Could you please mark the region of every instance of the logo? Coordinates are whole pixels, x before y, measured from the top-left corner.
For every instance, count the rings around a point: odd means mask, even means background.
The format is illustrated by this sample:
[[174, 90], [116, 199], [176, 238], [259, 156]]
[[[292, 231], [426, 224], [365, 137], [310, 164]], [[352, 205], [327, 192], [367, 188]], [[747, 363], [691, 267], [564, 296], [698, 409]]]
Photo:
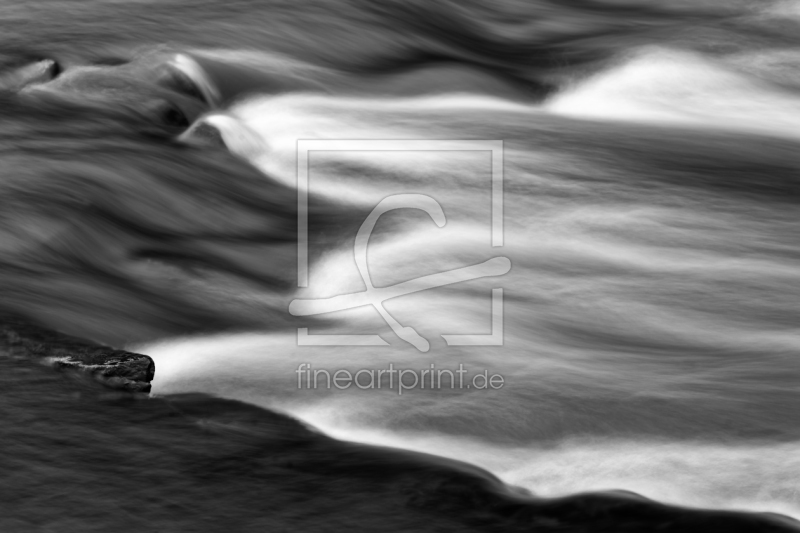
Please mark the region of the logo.
[[[355, 238], [354, 253], [357, 268], [366, 288], [364, 291], [318, 299], [295, 299], [290, 303], [289, 312], [295, 316], [312, 316], [372, 305], [396, 335], [422, 352], [430, 351], [430, 342], [411, 327], [400, 324], [383, 306], [385, 301], [414, 293], [487, 277], [502, 276], [510, 271], [511, 263], [507, 257], [498, 256], [481, 263], [421, 277], [385, 287], [375, 287], [372, 282], [367, 258], [369, 239], [379, 218], [387, 212], [398, 209], [415, 209], [425, 211], [440, 229], [447, 223], [443, 207], [432, 197], [421, 194], [395, 194], [381, 200], [362, 223]], [[314, 150], [359, 151], [381, 151], [394, 150], [415, 151], [432, 150], [437, 151], [474, 150], [491, 152], [492, 230], [492, 247], [503, 247], [503, 141], [426, 140], [422, 141], [356, 140], [352, 141], [302, 140], [298, 142], [298, 287], [308, 287], [308, 207], [309, 153]], [[503, 288], [492, 288], [492, 334], [441, 335], [448, 346], [497, 346], [503, 344]], [[308, 328], [298, 328], [298, 344], [304, 346], [348, 346], [357, 345], [381, 346], [389, 344], [379, 335], [309, 334]]]

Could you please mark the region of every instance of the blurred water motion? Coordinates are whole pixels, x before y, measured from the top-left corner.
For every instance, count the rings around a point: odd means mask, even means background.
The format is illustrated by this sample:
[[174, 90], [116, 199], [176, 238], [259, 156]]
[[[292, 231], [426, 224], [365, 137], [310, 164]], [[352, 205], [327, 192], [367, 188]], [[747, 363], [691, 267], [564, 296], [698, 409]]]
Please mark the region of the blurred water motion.
[[[800, 518], [800, 357], [800, 177], [800, 41], [800, 3], [581, 1], [477, 1], [130, 2], [62, 1], [0, 2], [0, 291], [0, 308], [71, 333], [137, 349], [156, 359], [155, 394], [205, 391], [290, 413], [337, 438], [417, 450], [471, 462], [541, 496], [560, 496], [590, 490], [624, 489], [675, 505], [782, 513]], [[353, 240], [361, 222], [385, 195], [404, 193], [427, 194], [443, 205], [448, 224], [440, 229], [421, 211], [396, 211], [382, 217], [373, 234], [369, 257], [373, 283], [384, 286], [480, 262], [499, 254], [491, 245], [491, 160], [486, 152], [323, 152], [312, 154], [309, 206], [310, 284], [297, 289], [297, 139], [503, 140], [505, 255], [513, 263], [511, 273], [386, 301], [387, 312], [431, 341], [431, 352], [423, 355], [397, 338], [374, 309], [351, 310], [319, 319], [292, 317], [287, 310], [292, 299], [329, 297], [365, 289], [353, 259]], [[384, 368], [389, 362], [410, 368], [469, 366], [503, 374], [506, 385], [498, 390], [339, 391], [298, 389], [296, 369], [303, 362], [330, 369]], [[491, 288], [505, 289], [503, 347], [447, 347], [440, 334], [488, 331]], [[320, 333], [379, 333], [390, 347], [298, 347], [298, 326]]]

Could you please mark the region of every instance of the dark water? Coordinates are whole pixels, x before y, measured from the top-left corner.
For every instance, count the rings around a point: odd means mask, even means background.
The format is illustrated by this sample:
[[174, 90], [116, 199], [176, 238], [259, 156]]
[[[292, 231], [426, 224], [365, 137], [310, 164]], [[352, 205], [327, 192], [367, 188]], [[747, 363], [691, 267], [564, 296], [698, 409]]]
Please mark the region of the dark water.
[[173, 395], [165, 399], [112, 391], [82, 374], [59, 374], [30, 358], [32, 353], [47, 354], [54, 345], [51, 332], [4, 323], [0, 332], [0, 382], [3, 388], [0, 404], [4, 422], [0, 453], [2, 511], [0, 529], [16, 533], [47, 531], [69, 532], [144, 531], [174, 532], [217, 531], [362, 531], [435, 532], [614, 531], [635, 533], [646, 530], [670, 531], [781, 532], [796, 531], [796, 522], [777, 515], [671, 508], [629, 493], [615, 492], [578, 495], [554, 499], [538, 499], [506, 485], [492, 475], [473, 466], [430, 455], [339, 441], [317, 432], [286, 416], [239, 402], [195, 394]]
[[[800, 143], [800, 4], [793, 2], [508, 2], [35, 2], [0, 4], [0, 114], [0, 278], [1, 306], [64, 331], [136, 349], [156, 359], [155, 394], [205, 391], [290, 413], [337, 438], [422, 451], [468, 461], [542, 497], [610, 489], [627, 489], [663, 502], [693, 507], [776, 512], [800, 518], [800, 303]], [[423, 353], [397, 337], [374, 308], [366, 307], [313, 318], [291, 316], [287, 307], [295, 298], [322, 298], [364, 290], [352, 253], [356, 230], [380, 199], [398, 193], [429, 195], [442, 205], [448, 221], [441, 229], [418, 210], [395, 211], [381, 218], [369, 242], [370, 273], [378, 288], [502, 256], [511, 259], [510, 273], [387, 300], [386, 311], [432, 343]], [[321, 369], [458, 368], [504, 376], [500, 389], [337, 390], [298, 388], [298, 365]], [[297, 139], [410, 141], [399, 150], [312, 152], [309, 172], [309, 288], [297, 287]], [[503, 140], [504, 246], [492, 248], [491, 157], [487, 151], [420, 150], [417, 140]], [[503, 288], [503, 346], [447, 346], [440, 334], [488, 333], [491, 289]], [[380, 334], [389, 346], [298, 346], [298, 327], [317, 333]], [[212, 125], [223, 143], [202, 142], [197, 124]]]

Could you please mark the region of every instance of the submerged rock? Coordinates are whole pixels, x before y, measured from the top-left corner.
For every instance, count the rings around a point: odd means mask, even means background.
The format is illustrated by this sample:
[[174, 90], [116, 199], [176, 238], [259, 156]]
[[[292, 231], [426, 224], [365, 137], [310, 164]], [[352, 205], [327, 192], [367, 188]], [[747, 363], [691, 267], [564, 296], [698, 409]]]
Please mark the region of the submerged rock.
[[117, 350], [19, 321], [0, 319], [0, 413], [4, 414], [0, 442], [0, 532], [10, 531], [221, 532], [259, 533], [266, 531], [364, 532], [587, 533], [798, 533], [800, 526], [795, 520], [771, 514], [687, 509], [666, 505], [626, 492], [586, 493], [548, 500], [521, 493], [481, 468], [454, 460], [408, 451], [335, 440], [288, 416], [237, 401], [196, 394], [161, 396], [142, 401], [132, 394], [106, 394], [94, 380], [67, 380], [31, 361], [47, 361], [88, 372], [107, 384], [146, 383], [153, 377], [153, 363], [148, 356]]
[[5, 351], [13, 358], [35, 358], [56, 368], [79, 370], [88, 374], [109, 387], [132, 392], [149, 392], [155, 369], [155, 364], [149, 356], [116, 349], [86, 340], [66, 335], [22, 321], [11, 319], [1, 319], [0, 324], [0, 350]]

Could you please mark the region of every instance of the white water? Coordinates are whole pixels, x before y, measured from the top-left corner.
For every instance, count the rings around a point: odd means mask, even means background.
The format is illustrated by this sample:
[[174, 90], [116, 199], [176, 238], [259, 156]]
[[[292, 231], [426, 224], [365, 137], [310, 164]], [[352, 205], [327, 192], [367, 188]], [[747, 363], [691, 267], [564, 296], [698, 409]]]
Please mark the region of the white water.
[[[334, 394], [297, 389], [295, 370], [301, 361], [311, 361], [315, 368], [383, 368], [384, 356], [370, 348], [350, 348], [332, 354], [309, 356], [298, 348], [292, 335], [250, 335], [178, 340], [140, 348], [155, 358], [158, 370], [153, 390], [158, 394], [201, 390], [287, 412], [335, 437], [346, 440], [405, 448], [466, 461], [490, 470], [506, 482], [524, 487], [539, 496], [559, 496], [594, 490], [625, 489], [664, 502], [691, 507], [770, 511], [800, 518], [800, 446], [795, 443], [777, 444], [768, 442], [733, 445], [664, 438], [608, 437], [567, 438], [554, 443], [491, 443], [492, 435], [513, 435], [520, 427], [536, 425], [538, 418], [551, 427], [560, 407], [533, 400], [528, 407], [507, 405], [519, 398], [486, 391], [465, 397], [416, 390], [399, 397], [396, 392], [360, 391], [339, 391]], [[506, 373], [508, 381], [526, 381], [534, 389], [555, 370], [542, 366], [527, 375]], [[436, 430], [437, 423], [449, 424], [443, 417], [461, 418], [463, 425], [450, 430], [486, 434], [488, 441], [475, 436], [447, 435]], [[409, 356], [396, 364], [402, 368], [425, 368], [428, 363]], [[421, 429], [394, 429], [393, 425], [421, 425]], [[431, 360], [440, 368], [449, 366], [439, 358]], [[547, 391], [548, 383], [541, 383], [541, 391]]]
[[[696, 53], [658, 48], [649, 48], [632, 52], [615, 65], [560, 93], [545, 104], [547, 111], [570, 117], [606, 120], [634, 121], [693, 127], [716, 128], [797, 137], [800, 130], [800, 99], [792, 92], [774, 87], [762, 80]], [[735, 57], [728, 60], [757, 71], [759, 65], [748, 65]]]
[[[506, 139], [505, 247], [495, 250], [490, 243], [489, 159], [487, 153], [375, 152], [318, 154], [310, 189], [333, 200], [368, 209], [386, 195], [411, 192], [431, 195], [443, 205], [449, 222], [442, 230], [420, 213], [394, 213], [391, 225], [378, 226], [369, 251], [374, 285], [384, 286], [505, 255], [512, 259], [512, 272], [502, 279], [485, 279], [390, 300], [385, 306], [401, 324], [412, 325], [433, 344], [427, 355], [397, 339], [372, 307], [336, 313], [329, 322], [312, 324], [313, 333], [380, 333], [390, 347], [300, 347], [294, 331], [177, 339], [135, 348], [156, 359], [155, 394], [200, 390], [286, 411], [338, 438], [408, 448], [472, 462], [544, 497], [605, 489], [627, 489], [661, 501], [689, 506], [780, 512], [800, 518], [800, 447], [796, 433], [796, 382], [800, 329], [788, 317], [797, 316], [800, 285], [796, 209], [775, 203], [767, 206], [742, 196], [675, 186], [657, 163], [643, 175], [629, 173], [613, 160], [591, 160], [594, 134], [614, 149], [619, 120], [652, 125], [645, 143], [676, 127], [796, 137], [800, 120], [800, 100], [788, 92], [695, 53], [646, 49], [561, 93], [539, 108], [481, 96], [442, 96], [418, 99], [362, 99], [302, 94], [250, 99], [205, 119], [221, 129], [228, 147], [273, 178], [293, 185], [296, 176], [295, 149], [297, 139]], [[485, 369], [503, 374], [508, 385], [495, 391], [344, 391], [298, 389], [296, 369], [304, 362], [322, 370], [426, 367]], [[293, 298], [324, 297], [364, 290], [353, 260], [351, 238], [322, 254], [311, 266], [310, 287], [285, 296], [286, 307]], [[490, 288], [505, 288], [504, 347], [446, 347], [440, 333], [489, 333]], [[558, 131], [580, 132], [555, 149], [542, 147]], [[639, 148], [628, 136], [619, 141], [620, 153]], [[571, 119], [600, 121], [599, 127]], [[692, 155], [702, 162], [702, 146]]]

